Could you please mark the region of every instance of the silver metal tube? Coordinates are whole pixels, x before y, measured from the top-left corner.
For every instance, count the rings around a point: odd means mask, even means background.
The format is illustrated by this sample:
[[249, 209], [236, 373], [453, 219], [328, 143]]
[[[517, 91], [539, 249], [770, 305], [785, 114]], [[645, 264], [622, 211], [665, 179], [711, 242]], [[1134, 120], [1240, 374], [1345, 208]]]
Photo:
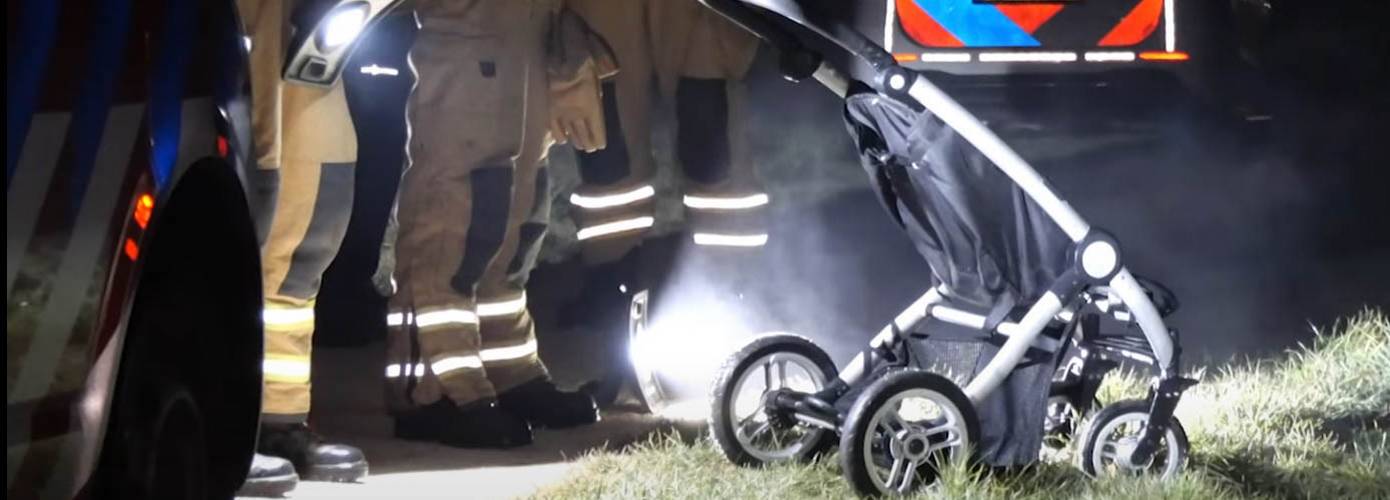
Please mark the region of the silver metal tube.
[[975, 116], [924, 77], [918, 77], [907, 92], [928, 110], [936, 115], [974, 146], [1025, 191], [1059, 226], [1074, 241], [1080, 241], [1089, 231], [1089, 226], [1071, 206], [1059, 197], [1042, 177], [1023, 159]]
[[1133, 315], [1137, 324], [1139, 325], [1156, 357], [1157, 365], [1161, 377], [1169, 376], [1168, 370], [1172, 365], [1174, 348], [1170, 334], [1161, 316], [1142, 287], [1126, 268], [1121, 270], [1110, 280], [1110, 287]]
[[838, 432], [839, 429], [832, 423], [821, 419], [808, 416], [798, 413], [793, 412], [793, 417], [798, 420], [807, 424], [826, 429]]
[[848, 77], [826, 62], [822, 62], [811, 76], [836, 95], [842, 98], [846, 97], [850, 86], [850, 81]]
[[1050, 321], [1062, 308], [1062, 304], [1058, 297], [1051, 292], [1047, 292], [1031, 307], [1019, 323], [1018, 331], [1008, 339], [986, 366], [967, 386], [964, 392], [974, 402], [978, 404], [1001, 383], [1018, 364], [1030, 346]]
[[[943, 306], [931, 308], [931, 317], [945, 322], [978, 330], [984, 329], [988, 320], [986, 316]], [[1060, 344], [1054, 339], [1042, 336], [1037, 336], [1031, 346], [1050, 352], [1056, 351]], [[1002, 322], [994, 330], [1004, 336], [1012, 336], [1020, 333], [1020, 327], [1018, 323]]]
[[[929, 313], [930, 307], [942, 301], [943, 297], [940, 291], [934, 287], [926, 292], [896, 316], [892, 322], [881, 329], [870, 342], [870, 347], [877, 348], [892, 340], [895, 331], [909, 331], [917, 326]], [[864, 375], [865, 353], [860, 351], [845, 367], [839, 374], [839, 379], [848, 384], [852, 384], [858, 381]]]

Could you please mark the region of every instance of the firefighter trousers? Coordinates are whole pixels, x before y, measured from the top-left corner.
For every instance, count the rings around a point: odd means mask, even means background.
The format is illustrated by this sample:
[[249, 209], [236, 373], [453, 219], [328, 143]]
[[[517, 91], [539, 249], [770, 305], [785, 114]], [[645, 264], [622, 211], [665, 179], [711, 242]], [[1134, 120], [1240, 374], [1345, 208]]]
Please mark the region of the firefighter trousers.
[[263, 363], [264, 386], [262, 407], [263, 421], [301, 423], [310, 411], [310, 360], [314, 318], [314, 303], [323, 273], [336, 255], [346, 230], [351, 211], [357, 144], [342, 85], [325, 89], [285, 83], [280, 75], [289, 35], [289, 16], [295, 2], [268, 0], [239, 0], [238, 5], [251, 43], [250, 58], [253, 143], [256, 166], [250, 177], [252, 204], [261, 238], [265, 353]]
[[549, 218], [548, 178], [541, 166], [548, 143], [546, 118], [548, 102], [543, 39], [549, 8], [541, 1], [491, 0], [479, 2], [422, 2], [416, 7], [421, 27], [409, 57], [419, 82], [408, 100], [409, 161], [398, 195], [395, 253], [395, 292], [390, 301], [386, 371], [386, 403], [393, 412], [407, 411], [447, 398], [461, 407], [493, 400], [498, 393], [548, 374], [538, 356], [532, 321], [526, 307], [525, 286]]
[[766, 240], [762, 211], [767, 199], [755, 178], [742, 131], [744, 87], [742, 81], [756, 53], [757, 39], [693, 0], [579, 0], [570, 4], [599, 34], [609, 41], [623, 69], [604, 91], [605, 117], [610, 138], [608, 149], [579, 155], [582, 184], [570, 198], [575, 210], [585, 260], [595, 265], [616, 260], [635, 246], [654, 222], [652, 133], [654, 90], [673, 104], [675, 115], [675, 155], [685, 179], [684, 204], [698, 243], [751, 243]]

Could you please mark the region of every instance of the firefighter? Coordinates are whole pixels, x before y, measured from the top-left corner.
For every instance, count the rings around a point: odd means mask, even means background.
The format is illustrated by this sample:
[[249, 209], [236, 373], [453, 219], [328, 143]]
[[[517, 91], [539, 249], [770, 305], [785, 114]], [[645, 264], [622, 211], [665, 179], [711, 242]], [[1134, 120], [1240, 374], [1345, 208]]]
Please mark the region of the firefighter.
[[588, 394], [558, 391], [538, 356], [533, 323], [527, 308], [525, 284], [536, 259], [549, 217], [548, 177], [542, 165], [553, 137], [593, 152], [606, 142], [599, 100], [600, 78], [616, 69], [601, 42], [588, 33], [576, 16], [562, 14], [557, 1], [487, 0], [471, 2], [421, 1], [415, 7], [420, 29], [409, 56], [418, 84], [408, 100], [408, 156], [394, 215], [397, 235], [389, 227], [379, 278], [394, 266], [396, 279], [382, 285], [390, 290], [385, 399], [395, 418], [396, 437], [435, 441], [457, 447], [511, 447], [531, 443], [531, 426], [559, 428], [596, 422], [596, 406]]
[[342, 85], [321, 88], [285, 83], [281, 77], [294, 2], [274, 0], [239, 0], [238, 6], [250, 43], [250, 68], [255, 167], [251, 178], [258, 228], [261, 233], [265, 342], [263, 403], [258, 455], [247, 482], [248, 489], [292, 477], [281, 458], [289, 461], [302, 479], [354, 482], [366, 476], [367, 464], [359, 448], [325, 442], [309, 429], [311, 348], [314, 325], [314, 305], [322, 274], [337, 253], [350, 217], [357, 144]]
[[695, 0], [573, 0], [573, 8], [611, 44], [624, 69], [604, 90], [605, 119], [613, 140], [606, 150], [579, 155], [582, 184], [569, 198], [575, 210], [584, 260], [591, 265], [615, 262], [631, 251], [654, 222], [652, 128], [653, 89], [675, 106], [675, 156], [684, 173], [685, 191], [682, 201], [691, 230], [691, 244], [712, 249], [731, 249], [735, 256], [748, 253], [742, 249], [762, 247], [767, 241], [764, 210], [769, 200], [755, 178], [740, 129], [744, 78], [756, 53], [757, 39]]

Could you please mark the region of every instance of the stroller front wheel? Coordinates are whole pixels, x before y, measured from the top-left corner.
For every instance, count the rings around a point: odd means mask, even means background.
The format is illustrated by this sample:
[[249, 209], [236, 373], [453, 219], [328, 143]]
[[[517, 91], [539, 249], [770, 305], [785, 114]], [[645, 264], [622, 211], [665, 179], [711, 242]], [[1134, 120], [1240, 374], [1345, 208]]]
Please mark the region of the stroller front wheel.
[[936, 483], [939, 469], [951, 461], [964, 459], [979, 437], [979, 422], [972, 403], [956, 384], [942, 376], [922, 371], [906, 370], [891, 374], [870, 385], [856, 401], [842, 430], [840, 453], [841, 471], [860, 496], [905, 495], [922, 486]]
[[1145, 464], [1131, 464], [1129, 458], [1148, 421], [1149, 403], [1142, 400], [1125, 400], [1106, 406], [1087, 420], [1083, 426], [1076, 459], [1081, 470], [1092, 477], [1124, 474], [1135, 475], [1152, 474], [1164, 479], [1171, 478], [1181, 471], [1186, 461], [1189, 450], [1189, 443], [1184, 429], [1176, 417], [1171, 418], [1167, 432], [1162, 436], [1153, 457]]
[[778, 462], [807, 460], [823, 452], [834, 443], [831, 431], [799, 422], [782, 412], [768, 408], [765, 395], [772, 391], [784, 390], [810, 394], [819, 391], [837, 375], [834, 364], [825, 352], [808, 339], [796, 335], [776, 334], [757, 338], [747, 344], [725, 362], [712, 388], [710, 426], [712, 439], [730, 461], [741, 466], [756, 466]]

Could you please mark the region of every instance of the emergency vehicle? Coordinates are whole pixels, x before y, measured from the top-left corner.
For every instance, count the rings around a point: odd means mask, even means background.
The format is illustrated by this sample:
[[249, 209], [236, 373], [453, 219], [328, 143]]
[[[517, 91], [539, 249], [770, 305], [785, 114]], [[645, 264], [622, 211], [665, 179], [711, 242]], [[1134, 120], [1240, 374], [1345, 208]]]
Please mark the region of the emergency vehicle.
[[1204, 55], [1195, 47], [1202, 45], [1205, 7], [1194, 1], [1164, 0], [886, 0], [862, 3], [858, 18], [860, 30], [875, 35], [898, 61], [914, 69], [934, 70], [954, 74], [981, 74], [1089, 71], [1141, 67], [1174, 69]]
[[258, 245], [242, 173], [249, 143], [245, 77], [245, 43], [232, 1], [109, 0], [100, 2], [8, 1], [7, 16], [7, 498], [229, 498], [246, 476], [255, 446], [260, 404], [262, 339]]

